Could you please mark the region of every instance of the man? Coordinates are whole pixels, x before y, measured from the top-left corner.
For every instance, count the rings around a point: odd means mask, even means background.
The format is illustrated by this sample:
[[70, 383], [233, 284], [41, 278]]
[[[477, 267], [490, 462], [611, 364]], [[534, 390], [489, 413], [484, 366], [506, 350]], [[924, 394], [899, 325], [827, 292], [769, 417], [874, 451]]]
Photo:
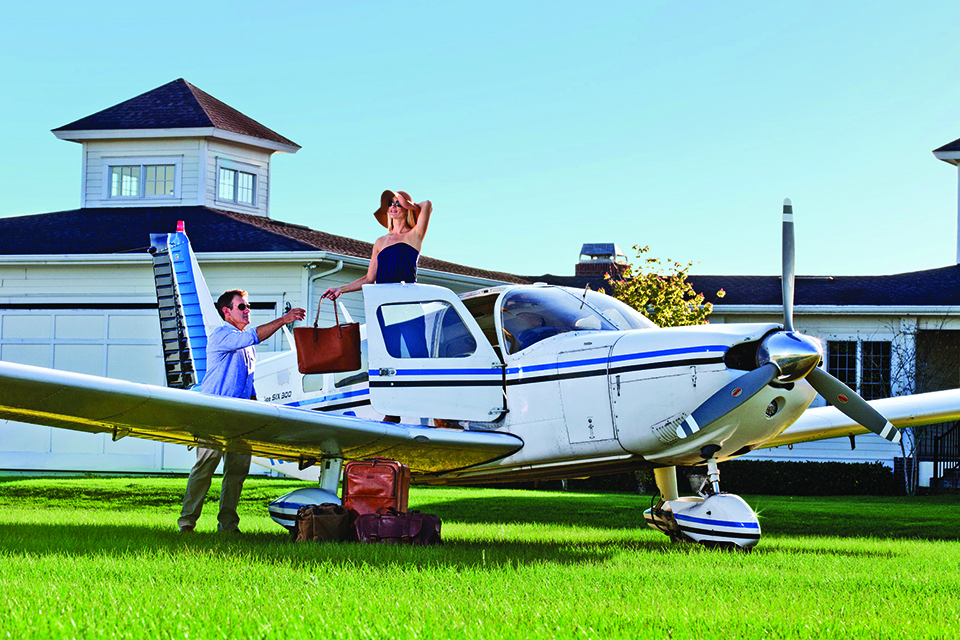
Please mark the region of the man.
[[[254, 386], [255, 345], [269, 338], [284, 325], [304, 318], [306, 310], [295, 307], [279, 318], [248, 331], [250, 308], [245, 290], [232, 290], [224, 293], [217, 301], [217, 307], [226, 324], [213, 331], [207, 339], [207, 370], [201, 385], [201, 393], [257, 400]], [[239, 533], [237, 508], [243, 483], [249, 471], [251, 456], [247, 454], [226, 452], [197, 447], [197, 463], [190, 472], [178, 525], [181, 533], [193, 532], [214, 473], [221, 459], [225, 458], [218, 517], [218, 531]]]

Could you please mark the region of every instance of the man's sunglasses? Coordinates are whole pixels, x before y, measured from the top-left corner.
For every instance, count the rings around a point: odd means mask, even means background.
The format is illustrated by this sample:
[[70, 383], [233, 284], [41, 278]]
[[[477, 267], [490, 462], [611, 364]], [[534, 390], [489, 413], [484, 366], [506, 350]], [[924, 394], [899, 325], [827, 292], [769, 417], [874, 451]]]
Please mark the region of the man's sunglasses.
[[245, 303], [241, 303], [236, 306], [236, 310], [244, 311], [248, 309], [249, 305]]

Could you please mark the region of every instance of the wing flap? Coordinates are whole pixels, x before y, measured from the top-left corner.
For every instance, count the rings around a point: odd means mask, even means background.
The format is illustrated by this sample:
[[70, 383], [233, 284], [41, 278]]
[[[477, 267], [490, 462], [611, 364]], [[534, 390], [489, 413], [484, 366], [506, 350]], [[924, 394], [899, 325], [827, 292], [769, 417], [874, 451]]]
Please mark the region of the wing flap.
[[[917, 426], [960, 420], [960, 389], [950, 390], [875, 400], [868, 403], [898, 428]], [[793, 424], [781, 434], [757, 448], [767, 448], [838, 437], [871, 433], [833, 407], [822, 407], [808, 410]]]
[[379, 455], [401, 460], [418, 473], [438, 473], [475, 465], [508, 455], [522, 447], [521, 439], [506, 433], [450, 430], [386, 423], [254, 401], [204, 395], [199, 393], [10, 363], [0, 362], [0, 418], [86, 432], [110, 432], [115, 438], [127, 436], [248, 453], [263, 457], [291, 460], [330, 457], [357, 459]]

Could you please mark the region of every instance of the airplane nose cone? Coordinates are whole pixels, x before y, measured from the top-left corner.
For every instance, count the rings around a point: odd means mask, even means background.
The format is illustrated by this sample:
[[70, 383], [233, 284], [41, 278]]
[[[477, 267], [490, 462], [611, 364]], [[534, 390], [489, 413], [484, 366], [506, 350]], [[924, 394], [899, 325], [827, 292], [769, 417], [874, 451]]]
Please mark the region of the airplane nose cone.
[[780, 372], [779, 379], [784, 382], [796, 381], [803, 378], [813, 370], [823, 357], [822, 346], [820, 340], [792, 331], [782, 331], [772, 334], [764, 339], [758, 351], [758, 365], [762, 366], [769, 363], [775, 364]]

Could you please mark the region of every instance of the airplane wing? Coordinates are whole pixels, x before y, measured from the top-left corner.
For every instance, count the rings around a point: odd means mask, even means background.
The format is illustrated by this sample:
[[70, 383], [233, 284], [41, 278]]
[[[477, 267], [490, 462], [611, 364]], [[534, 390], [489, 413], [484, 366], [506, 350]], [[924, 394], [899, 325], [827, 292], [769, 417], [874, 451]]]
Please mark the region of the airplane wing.
[[[898, 428], [902, 428], [960, 420], [960, 389], [950, 390], [875, 400], [868, 403]], [[871, 433], [831, 406], [807, 410], [798, 420], [779, 435], [757, 448], [767, 448], [838, 437]]]
[[126, 436], [247, 453], [263, 457], [297, 461], [330, 457], [353, 459], [381, 456], [407, 463], [415, 473], [438, 473], [471, 466], [509, 455], [524, 446], [520, 438], [506, 433], [444, 429], [381, 422], [247, 400], [205, 395], [194, 392], [17, 364], [0, 362], [0, 418], [79, 431], [112, 433], [115, 440]]

